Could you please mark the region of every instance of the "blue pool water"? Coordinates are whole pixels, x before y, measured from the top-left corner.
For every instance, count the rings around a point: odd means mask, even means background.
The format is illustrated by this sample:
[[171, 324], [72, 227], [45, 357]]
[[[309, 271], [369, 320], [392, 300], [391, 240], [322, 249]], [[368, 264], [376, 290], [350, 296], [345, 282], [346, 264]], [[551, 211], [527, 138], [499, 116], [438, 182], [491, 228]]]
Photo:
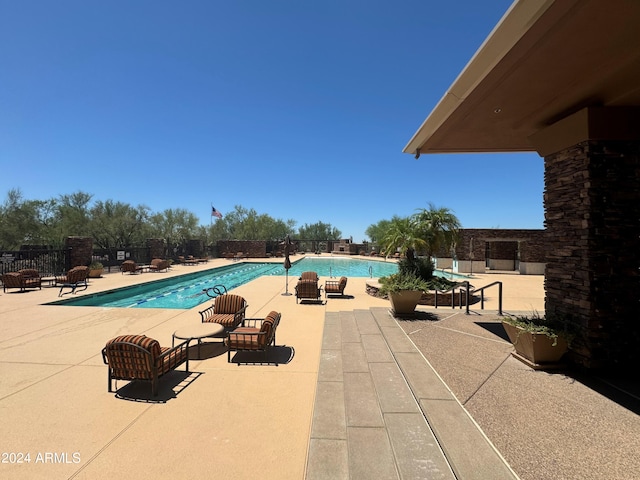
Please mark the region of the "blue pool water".
[[[202, 290], [221, 284], [230, 290], [265, 275], [285, 276], [286, 272], [282, 263], [246, 263], [234, 263], [234, 264], [198, 272], [145, 283], [137, 285], [50, 303], [50, 305], [118, 307], [121, 308], [148, 308], [189, 309], [211, 300]], [[303, 271], [315, 271], [320, 277], [378, 277], [390, 275], [398, 271], [397, 263], [391, 262], [372, 261], [342, 257], [318, 258], [306, 257], [293, 262], [288, 274], [292, 279], [296, 279]], [[435, 272], [434, 273], [449, 278], [449, 273]]]
[[[150, 308], [189, 309], [211, 300], [203, 291], [203, 289], [221, 284], [230, 290], [265, 275], [273, 275], [284, 276], [286, 273], [282, 263], [236, 263], [231, 265], [146, 283], [71, 299], [62, 300], [50, 303], [51, 305], [94, 306], [130, 308]], [[290, 277], [297, 278], [304, 271], [316, 271], [319, 276], [376, 277], [384, 276], [397, 272], [397, 264], [393, 262], [383, 262], [360, 260], [345, 258], [304, 258], [294, 262], [288, 273]]]

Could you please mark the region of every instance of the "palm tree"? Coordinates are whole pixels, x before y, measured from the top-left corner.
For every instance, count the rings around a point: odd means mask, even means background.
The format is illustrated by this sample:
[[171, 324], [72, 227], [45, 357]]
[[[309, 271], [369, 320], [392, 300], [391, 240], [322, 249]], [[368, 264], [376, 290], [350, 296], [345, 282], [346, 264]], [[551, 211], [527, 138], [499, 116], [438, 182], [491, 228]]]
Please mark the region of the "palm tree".
[[407, 218], [393, 217], [388, 226], [383, 237], [380, 242], [381, 246], [389, 257], [390, 252], [400, 251], [405, 254], [408, 261], [412, 263], [415, 261], [416, 251], [428, 247], [425, 241], [420, 234], [411, 218]]
[[429, 258], [443, 249], [449, 249], [455, 246], [461, 225], [458, 219], [452, 211], [447, 208], [436, 208], [431, 202], [428, 209], [420, 209], [411, 219], [418, 236], [424, 240], [426, 252]]

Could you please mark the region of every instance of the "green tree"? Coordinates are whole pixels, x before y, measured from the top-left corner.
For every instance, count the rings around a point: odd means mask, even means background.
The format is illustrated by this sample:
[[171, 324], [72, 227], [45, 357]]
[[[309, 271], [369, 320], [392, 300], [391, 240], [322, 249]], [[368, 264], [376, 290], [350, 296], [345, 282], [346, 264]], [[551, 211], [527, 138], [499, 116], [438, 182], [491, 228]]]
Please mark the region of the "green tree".
[[300, 239], [307, 240], [338, 240], [342, 237], [342, 232], [330, 224], [319, 221], [313, 225], [305, 224], [299, 228], [298, 234]]
[[189, 239], [196, 238], [201, 231], [199, 229], [197, 216], [185, 209], [168, 209], [160, 213], [153, 214], [149, 218], [147, 232], [147, 237], [152, 238], [161, 238], [165, 240], [167, 246], [174, 248], [182, 244]]
[[90, 218], [89, 207], [92, 197], [89, 193], [79, 191], [74, 193], [61, 195], [53, 204], [54, 213], [51, 224], [49, 226], [50, 235], [53, 243], [60, 246], [64, 244], [64, 241], [67, 237], [76, 235], [81, 236], [89, 235], [89, 230]]
[[380, 242], [381, 247], [384, 251], [387, 257], [393, 253], [398, 251], [405, 255], [410, 264], [414, 262], [416, 257], [416, 251], [426, 247], [426, 241], [422, 238], [411, 217], [400, 217], [394, 216], [390, 222]]
[[143, 239], [140, 233], [148, 219], [148, 207], [144, 206], [133, 207], [128, 204], [111, 200], [96, 202], [90, 211], [91, 219], [89, 227], [89, 233], [93, 238], [96, 245], [103, 249], [126, 248], [140, 243]]
[[44, 237], [44, 226], [40, 215], [44, 205], [42, 201], [29, 200], [25, 200], [20, 189], [10, 189], [5, 200], [0, 207], [0, 248], [8, 250], [18, 249], [25, 244], [42, 244]]
[[291, 219], [285, 221], [280, 219], [275, 219], [267, 214], [258, 214], [254, 208], [249, 209], [236, 205], [232, 211], [228, 213], [221, 219], [216, 220], [209, 230], [210, 241], [213, 242], [224, 239], [247, 240], [275, 240], [284, 238], [288, 234], [292, 234], [294, 230], [296, 222]]
[[370, 225], [365, 231], [365, 233], [372, 243], [377, 244], [384, 237], [387, 230], [391, 222], [390, 220], [382, 220], [377, 223]]
[[442, 250], [448, 250], [455, 246], [461, 225], [458, 219], [450, 209], [446, 208], [437, 208], [431, 202], [428, 209], [421, 209], [412, 217], [412, 221], [419, 236], [425, 241], [426, 253], [428, 257], [432, 257], [436, 253]]

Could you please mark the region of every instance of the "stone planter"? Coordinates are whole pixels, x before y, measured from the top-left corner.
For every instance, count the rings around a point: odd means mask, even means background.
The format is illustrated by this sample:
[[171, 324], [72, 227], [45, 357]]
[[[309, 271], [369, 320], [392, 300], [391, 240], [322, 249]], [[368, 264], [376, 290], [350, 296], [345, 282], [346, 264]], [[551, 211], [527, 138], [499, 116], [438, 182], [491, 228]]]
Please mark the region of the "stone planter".
[[401, 315], [413, 314], [418, 303], [422, 296], [423, 291], [413, 290], [403, 290], [396, 292], [390, 293], [389, 297], [393, 312], [393, 313]]
[[509, 338], [515, 349], [513, 356], [517, 358], [533, 368], [539, 369], [556, 367], [560, 366], [560, 361], [569, 348], [566, 339], [560, 336], [555, 340], [542, 333], [531, 333], [503, 321], [503, 326]]

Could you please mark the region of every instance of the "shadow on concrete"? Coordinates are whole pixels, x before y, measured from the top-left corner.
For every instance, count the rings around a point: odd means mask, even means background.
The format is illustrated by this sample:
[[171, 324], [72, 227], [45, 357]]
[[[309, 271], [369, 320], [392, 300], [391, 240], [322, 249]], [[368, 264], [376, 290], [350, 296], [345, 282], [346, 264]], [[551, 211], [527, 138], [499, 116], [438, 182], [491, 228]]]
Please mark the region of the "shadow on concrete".
[[510, 342], [510, 340], [502, 324], [503, 323], [489, 322], [473, 322], [477, 325], [493, 334], [498, 337], [506, 341], [506, 342]]
[[272, 365], [287, 364], [291, 362], [295, 354], [295, 351], [293, 347], [283, 345], [270, 348], [265, 352], [240, 351], [232, 355], [230, 363], [262, 365]]
[[189, 360], [203, 360], [217, 357], [226, 353], [227, 349], [226, 345], [221, 341], [213, 342], [208, 342], [204, 341], [200, 346], [200, 350], [198, 355], [198, 346], [194, 343], [189, 346]]
[[408, 321], [439, 321], [440, 319], [438, 315], [430, 312], [419, 311], [417, 310], [410, 314], [398, 314], [390, 310], [391, 315], [397, 320]]
[[569, 371], [565, 374], [577, 381], [637, 415], [640, 415], [640, 380], [636, 378], [632, 378], [624, 376], [617, 376], [613, 375], [605, 376], [599, 376], [589, 375], [582, 372]]
[[166, 403], [170, 400], [174, 399], [197, 379], [203, 373], [197, 372], [186, 372], [182, 370], [175, 370], [166, 374], [158, 380], [158, 396], [153, 396], [151, 388], [151, 383], [146, 381], [136, 380], [130, 382], [116, 391], [115, 397], [122, 400], [146, 403]]

